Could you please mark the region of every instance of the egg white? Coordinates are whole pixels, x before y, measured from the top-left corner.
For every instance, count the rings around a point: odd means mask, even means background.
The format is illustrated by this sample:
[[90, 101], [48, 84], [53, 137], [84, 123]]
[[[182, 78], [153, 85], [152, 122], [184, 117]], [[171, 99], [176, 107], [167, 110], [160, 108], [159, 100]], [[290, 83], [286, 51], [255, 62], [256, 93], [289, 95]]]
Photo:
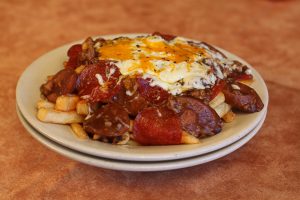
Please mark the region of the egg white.
[[[150, 77], [151, 81], [150, 86], [158, 86], [174, 95], [178, 95], [185, 91], [193, 89], [203, 89], [212, 87], [216, 82], [217, 78], [223, 79], [224, 75], [218, 65], [219, 64], [226, 63], [223, 58], [210, 51], [206, 48], [191, 46], [185, 39], [178, 37], [168, 42], [159, 36], [144, 36], [131, 39], [127, 38], [113, 40], [108, 44], [98, 48], [100, 55], [99, 59], [107, 59], [114, 60], [116, 65], [119, 69], [121, 74], [127, 76], [134, 76], [139, 75], [146, 79]], [[212, 70], [212, 66], [208, 66], [202, 62], [205, 57], [211, 59], [214, 65], [214, 70]]]

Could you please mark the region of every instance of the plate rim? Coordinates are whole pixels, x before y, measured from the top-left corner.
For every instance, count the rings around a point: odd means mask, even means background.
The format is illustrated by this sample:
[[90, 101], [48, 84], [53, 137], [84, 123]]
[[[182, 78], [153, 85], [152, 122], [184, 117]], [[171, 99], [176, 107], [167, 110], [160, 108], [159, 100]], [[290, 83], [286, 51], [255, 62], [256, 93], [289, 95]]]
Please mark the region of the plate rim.
[[63, 156], [81, 163], [112, 170], [125, 171], [140, 172], [163, 171], [180, 169], [194, 166], [207, 163], [216, 160], [225, 156], [235, 151], [243, 146], [255, 136], [259, 131], [263, 125], [267, 115], [267, 112], [265, 113], [263, 118], [255, 128], [246, 135], [239, 140], [227, 146], [220, 149], [203, 155], [175, 160], [160, 161], [148, 162], [132, 161], [118, 160], [103, 158], [87, 154], [68, 148], [53, 141], [46, 137], [31, 126], [22, 115], [20, 111], [16, 105], [17, 114], [20, 121], [23, 126], [28, 133], [35, 139], [43, 145], [49, 149]]
[[[259, 115], [259, 119], [256, 119], [256, 123], [251, 126], [247, 128], [250, 130], [244, 131], [245, 133], [240, 135], [240, 136], [235, 138], [233, 141], [227, 138], [228, 141], [223, 143], [222, 145], [218, 145], [218, 148], [214, 147], [204, 150], [200, 151], [195, 151], [191, 153], [192, 150], [184, 151], [178, 153], [174, 152], [169, 153], [164, 155], [151, 154], [143, 155], [134, 155], [134, 156], [127, 152], [123, 152], [121, 158], [119, 152], [115, 152], [105, 151], [98, 151], [94, 152], [95, 149], [91, 148], [85, 149], [81, 149], [80, 147], [74, 146], [67, 142], [67, 144], [52, 137], [45, 133], [40, 128], [35, 126], [26, 113], [24, 115], [24, 110], [27, 111], [20, 103], [20, 98], [19, 93], [21, 82], [23, 76], [30, 68], [30, 67], [34, 66], [34, 63], [46, 56], [60, 49], [61, 48], [65, 48], [70, 45], [75, 43], [79, 41], [75, 41], [62, 46], [56, 48], [39, 57], [32, 63], [26, 68], [20, 77], [17, 84], [16, 95], [16, 101], [21, 113], [23, 114], [25, 119], [35, 128], [41, 133], [45, 136], [54, 141], [62, 145], [72, 149], [93, 155], [113, 159], [135, 161], [152, 161], [169, 160], [180, 159], [199, 155], [213, 151], [219, 149], [228, 145], [236, 141], [244, 136], [256, 126], [262, 118], [267, 109], [269, 98], [267, 87], [263, 79], [259, 73], [248, 63], [239, 57], [225, 50], [218, 47], [221, 50], [227, 54], [234, 56], [237, 59], [242, 61], [248, 65], [256, 74], [256, 79], [260, 79], [266, 98], [265, 106]], [[142, 35], [144, 33], [138, 34], [133, 33], [131, 34], [123, 34], [105, 35], [100, 37], [103, 37], [128, 36]]]

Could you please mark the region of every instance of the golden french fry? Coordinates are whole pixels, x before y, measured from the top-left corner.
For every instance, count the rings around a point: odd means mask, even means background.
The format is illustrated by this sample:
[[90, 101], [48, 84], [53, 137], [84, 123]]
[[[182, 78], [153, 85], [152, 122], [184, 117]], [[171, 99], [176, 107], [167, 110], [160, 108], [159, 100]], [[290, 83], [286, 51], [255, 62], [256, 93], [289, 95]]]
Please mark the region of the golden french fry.
[[135, 141], [131, 139], [129, 139], [129, 140], [126, 144], [126, 145], [131, 146], [140, 146], [140, 144]]
[[209, 106], [213, 108], [217, 108], [216, 107], [224, 102], [225, 102], [225, 97], [223, 93], [221, 92], [219, 92], [217, 96], [209, 102]]
[[192, 135], [184, 131], [182, 133], [181, 143], [184, 144], [196, 144], [200, 142], [200, 140]]
[[82, 45], [82, 50], [84, 50], [88, 49], [88, 45], [85, 41]]
[[45, 122], [61, 124], [82, 123], [80, 122], [83, 122], [83, 117], [75, 112], [76, 111], [71, 111], [67, 112], [59, 111], [51, 109], [42, 108], [40, 109], [39, 109], [37, 113], [37, 117], [40, 121]]
[[226, 103], [223, 103], [214, 108], [215, 112], [216, 111], [219, 116], [219, 117], [223, 117], [229, 110], [230, 112], [231, 106]]
[[236, 115], [235, 113], [230, 110], [230, 111], [225, 114], [222, 118], [224, 121], [224, 122], [229, 123], [233, 121], [235, 119]]
[[40, 99], [37, 103], [37, 107], [38, 109], [43, 108], [54, 108], [55, 104], [50, 102], [46, 100], [41, 99], [41, 101]]
[[94, 134], [93, 136], [93, 140], [97, 140], [101, 138], [101, 136], [99, 135]]
[[88, 115], [89, 113], [89, 107], [86, 101], [84, 100], [82, 100], [78, 102], [76, 106], [76, 110], [78, 114], [83, 115]]
[[74, 95], [70, 96], [72, 95], [61, 95], [63, 96], [59, 96], [56, 101], [55, 108], [56, 110], [63, 111], [68, 111], [75, 110], [76, 108], [77, 102], [79, 101], [79, 97]]
[[129, 132], [133, 132], [133, 127], [134, 121], [132, 120], [130, 120], [130, 123]]
[[71, 128], [76, 136], [81, 139], [87, 139], [88, 137], [88, 135], [80, 124], [76, 123], [72, 123], [71, 126]]
[[255, 81], [252, 79], [248, 80], [238, 80], [238, 82], [239, 82], [248, 86], [249, 86]]
[[85, 67], [84, 65], [81, 65], [75, 69], [75, 72], [78, 74], [80, 74], [83, 70]]

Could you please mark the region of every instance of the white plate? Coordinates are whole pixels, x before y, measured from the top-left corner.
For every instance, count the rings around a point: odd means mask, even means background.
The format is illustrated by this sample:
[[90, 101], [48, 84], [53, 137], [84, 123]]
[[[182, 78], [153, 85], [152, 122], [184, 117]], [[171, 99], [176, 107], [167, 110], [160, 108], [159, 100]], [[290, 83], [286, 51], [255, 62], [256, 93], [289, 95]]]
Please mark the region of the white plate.
[[[62, 63], [67, 59], [66, 52], [71, 45], [79, 42], [74, 43], [62, 46], [47, 53], [36, 60], [27, 68], [21, 76], [18, 82], [16, 92], [16, 100], [21, 112], [27, 121], [37, 130], [45, 136], [58, 143], [69, 148], [89, 154], [101, 157], [113, 159], [136, 161], [156, 161], [180, 159], [199, 155], [214, 151], [224, 147], [238, 140], [244, 136], [256, 126], [262, 118], [267, 109], [268, 101], [268, 93], [267, 88], [262, 78], [256, 70], [252, 69], [255, 80], [252, 86], [257, 92], [261, 98], [265, 106], [261, 112], [249, 114], [239, 114], [234, 122], [225, 124], [221, 133], [209, 138], [203, 139], [200, 144], [192, 145], [149, 146], [129, 146], [113, 145], [91, 140], [83, 141], [74, 137], [69, 126], [45, 123], [41, 122], [36, 119], [36, 103], [40, 98], [40, 93], [39, 88], [41, 84], [45, 82], [47, 76], [53, 74], [62, 69]], [[229, 58], [235, 59], [250, 66], [247, 62], [226, 51], [222, 50]], [[109, 38], [117, 37], [121, 35], [131, 37], [142, 34], [122, 34], [118, 35], [102, 36], [105, 38]]]
[[77, 161], [87, 164], [99, 167], [116, 170], [127, 171], [158, 171], [171, 170], [189, 167], [201, 164], [215, 160], [224, 156], [236, 150], [242, 146], [246, 143], [258, 132], [262, 125], [266, 116], [266, 112], [262, 119], [256, 127], [240, 140], [228, 146], [213, 152], [202, 155], [197, 156], [183, 159], [167, 161], [153, 162], [135, 162], [107, 159], [86, 154], [76, 151], [70, 149], [56, 143], [52, 141], [45, 137], [28, 124], [21, 114], [17, 108], [18, 115], [21, 122], [27, 131], [36, 139], [50, 149], [60, 154]]

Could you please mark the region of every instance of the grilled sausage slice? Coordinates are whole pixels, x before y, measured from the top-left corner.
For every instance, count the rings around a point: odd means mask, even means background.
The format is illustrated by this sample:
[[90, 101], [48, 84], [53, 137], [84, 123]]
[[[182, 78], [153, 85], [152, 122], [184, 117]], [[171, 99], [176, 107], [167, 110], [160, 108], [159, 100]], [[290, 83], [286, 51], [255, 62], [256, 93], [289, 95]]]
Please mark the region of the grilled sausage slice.
[[167, 34], [163, 34], [159, 32], [154, 32], [152, 35], [156, 36], [154, 35], [162, 37], [164, 40], [169, 41], [170, 41], [176, 38], [177, 36]]
[[263, 109], [264, 105], [262, 101], [254, 89], [244, 84], [238, 82], [234, 82], [232, 83], [227, 83], [223, 90], [223, 91], [225, 98], [225, 102], [232, 106], [233, 108], [243, 112], [250, 113], [261, 111]]
[[138, 92], [137, 87], [138, 89], [138, 84], [136, 80], [136, 78], [132, 78], [126, 77], [122, 79], [120, 91], [111, 99], [122, 106], [123, 106], [130, 116], [134, 117], [141, 111], [149, 105], [149, 102]]
[[117, 104], [113, 103], [110, 103], [106, 105], [97, 110], [90, 118], [85, 121], [84, 120], [83, 126], [84, 130], [92, 134], [101, 136], [110, 137], [114, 137], [122, 135], [128, 131], [129, 131], [130, 124], [130, 120], [127, 113], [123, 107]]
[[207, 136], [214, 135], [220, 132], [222, 128], [222, 121], [216, 112], [210, 107], [202, 102], [198, 99], [192, 97], [184, 96], [180, 96], [178, 97], [173, 97], [169, 99], [168, 106], [180, 116], [181, 123], [182, 129], [188, 132], [196, 137], [201, 138]]
[[168, 108], [163, 106], [164, 107], [152, 107], [146, 108], [139, 113], [136, 118], [134, 123], [133, 130], [133, 134], [134, 140], [141, 144], [146, 145], [171, 145], [180, 144], [182, 135], [182, 132], [180, 122], [180, 118], [176, 114], [176, 113]]
[[51, 78], [44, 84], [40, 87], [41, 93], [51, 102], [55, 102], [58, 96], [72, 93], [75, 89], [76, 85], [76, 82], [78, 77], [74, 70], [69, 68], [67, 68], [60, 71]]
[[96, 102], [100, 101], [103, 102], [107, 102], [112, 96], [118, 92], [119, 88], [118, 80], [121, 74], [117, 66], [116, 66], [111, 62], [107, 60], [102, 60], [95, 64], [87, 65], [81, 73], [78, 78], [76, 87], [80, 96], [84, 96], [90, 102]]

